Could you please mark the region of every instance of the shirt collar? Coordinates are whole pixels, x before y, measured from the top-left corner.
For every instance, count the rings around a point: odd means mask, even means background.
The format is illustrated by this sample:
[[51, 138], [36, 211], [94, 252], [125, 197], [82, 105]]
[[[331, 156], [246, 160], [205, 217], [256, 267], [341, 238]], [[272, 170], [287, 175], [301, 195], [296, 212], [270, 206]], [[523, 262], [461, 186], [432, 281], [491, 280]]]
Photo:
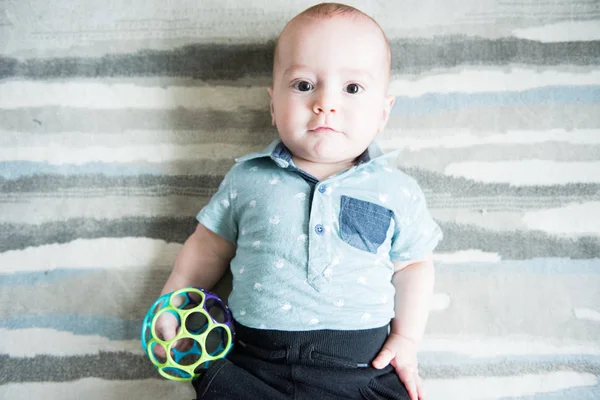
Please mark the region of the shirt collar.
[[[245, 155], [236, 159], [236, 162], [239, 163], [254, 159], [270, 157], [276, 164], [282, 168], [287, 168], [292, 162], [292, 155], [280, 139], [277, 139], [270, 144], [263, 150]], [[380, 147], [376, 142], [372, 142], [369, 146], [358, 158], [357, 166], [358, 165], [364, 164], [379, 158], [386, 157], [399, 153], [396, 151], [388, 153], [384, 153]]]

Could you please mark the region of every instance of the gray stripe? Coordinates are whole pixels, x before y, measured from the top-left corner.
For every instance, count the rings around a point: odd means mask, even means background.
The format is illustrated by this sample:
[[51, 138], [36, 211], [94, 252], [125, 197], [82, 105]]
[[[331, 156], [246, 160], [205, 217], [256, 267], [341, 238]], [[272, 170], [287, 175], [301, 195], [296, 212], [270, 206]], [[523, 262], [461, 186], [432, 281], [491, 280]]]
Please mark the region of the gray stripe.
[[[238, 110], [234, 113], [214, 110], [146, 110], [140, 109], [118, 110], [92, 110], [57, 107], [27, 108], [9, 110], [0, 108], [0, 130], [33, 133], [67, 132], [98, 133], [122, 133], [128, 131], [157, 130], [174, 132], [167, 138], [177, 143], [205, 143], [214, 140], [218, 143], [262, 143], [265, 139], [275, 137], [275, 132], [271, 125], [267, 105], [264, 110]], [[452, 129], [467, 129], [481, 136], [501, 133], [510, 130], [527, 130], [536, 131], [562, 128], [567, 129], [593, 129], [600, 128], [600, 112], [598, 106], [590, 105], [564, 106], [546, 105], [544, 106], [528, 106], [525, 111], [522, 107], [509, 106], [495, 107], [471, 107], [420, 115], [392, 115], [386, 128], [415, 131], [437, 130], [441, 132], [447, 132]], [[238, 129], [241, 135], [232, 135], [227, 133]], [[163, 140], [159, 137], [155, 140]]]
[[392, 60], [392, 69], [394, 73], [420, 73], [435, 68], [449, 68], [461, 65], [492, 65], [496, 66], [513, 64], [526, 65], [555, 65], [559, 64], [590, 65], [598, 64], [600, 60], [600, 41], [544, 43], [512, 38], [505, 38], [494, 40], [462, 36], [443, 36], [431, 39], [396, 40], [391, 42]]
[[[57, 191], [63, 196], [96, 196], [100, 194], [109, 195], [113, 194], [120, 195], [136, 195], [135, 188], [141, 188], [140, 193], [145, 192], [150, 195], [175, 195], [208, 196], [213, 195], [224, 176], [198, 175], [161, 176], [147, 175], [113, 177], [99, 174], [93, 175], [76, 175], [72, 176], [52, 175], [38, 175], [9, 180], [0, 177], [0, 193], [42, 192], [47, 193]], [[130, 189], [134, 189], [134, 193], [127, 193]]]
[[412, 167], [403, 169], [406, 173], [416, 179], [427, 193], [436, 193], [459, 198], [467, 197], [494, 196], [536, 197], [563, 196], [567, 197], [575, 195], [589, 197], [597, 196], [600, 191], [600, 184], [574, 183], [563, 185], [539, 186], [512, 186], [506, 183], [496, 183], [492, 184], [477, 182], [464, 178], [457, 178], [446, 176], [437, 172], [429, 171]]
[[[0, 129], [8, 131], [25, 131], [29, 133], [58, 132], [110, 132], [119, 133], [131, 130], [165, 130], [202, 131], [209, 135], [229, 129], [242, 129], [251, 132], [272, 132], [271, 122], [267, 107], [264, 111], [238, 109], [234, 112], [214, 110], [187, 110], [183, 109], [167, 110], [130, 109], [126, 110], [92, 110], [55, 107], [43, 107], [12, 110], [0, 109]], [[265, 140], [259, 134], [256, 139], [249, 136], [247, 140]], [[220, 140], [232, 140], [223, 135]], [[207, 108], [211, 105], [207, 100]]]
[[[79, 238], [89, 239], [107, 237], [144, 237], [164, 240], [170, 242], [183, 243], [193, 231], [197, 223], [193, 215], [187, 218], [179, 217], [130, 217], [114, 220], [99, 220], [79, 218], [64, 221], [44, 223], [39, 225], [9, 224], [0, 224], [0, 251], [23, 249], [27, 247], [55, 243], [66, 243]], [[477, 249], [498, 254], [504, 259], [529, 259], [539, 257], [568, 257], [576, 259], [595, 258], [600, 252], [600, 237], [559, 238], [537, 231], [494, 232], [468, 225], [459, 225], [451, 222], [439, 221], [445, 237], [436, 250], [444, 252], [472, 249]]]
[[187, 196], [157, 196], [151, 197], [135, 196], [67, 197], [48, 197], [28, 196], [19, 196], [18, 200], [5, 198], [0, 195], [0, 223], [37, 224], [75, 218], [106, 219], [116, 219], [130, 216], [145, 217], [157, 217], [164, 216], [183, 217], [195, 215], [203, 205], [208, 202], [208, 198], [203, 198]]
[[465, 148], [441, 148], [424, 149], [417, 151], [401, 151], [398, 158], [400, 168], [409, 167], [418, 168], [443, 173], [448, 165], [458, 162], [481, 161], [485, 163], [503, 161], [542, 160], [550, 160], [560, 162], [577, 162], [596, 161], [600, 160], [600, 145], [560, 143], [556, 142], [548, 142], [544, 143], [536, 143], [524, 145], [520, 144], [515, 145], [509, 144], [478, 145]]
[[[267, 77], [271, 74], [273, 58], [274, 40], [264, 44], [235, 44], [229, 45], [207, 44], [192, 44], [172, 50], [148, 50], [131, 54], [110, 54], [103, 57], [77, 58], [73, 57], [19, 60], [9, 57], [0, 57], [0, 79], [14, 77], [33, 79], [49, 79], [85, 77], [150, 76], [186, 77], [208, 81], [234, 80], [248, 76]], [[594, 65], [600, 63], [600, 41], [545, 43], [513, 38], [504, 38], [495, 40], [458, 36], [442, 37], [432, 39], [399, 39], [391, 41], [393, 73], [419, 73], [436, 68], [448, 68], [463, 65], [506, 65], [510, 64], [553, 65], [561, 64]]]
[[496, 212], [519, 213], [525, 211], [562, 207], [568, 205], [576, 203], [583, 203], [593, 201], [598, 201], [598, 195], [593, 193], [581, 195], [574, 193], [570, 195], [554, 195], [526, 197], [519, 197], [518, 194], [508, 195], [503, 194], [483, 196], [472, 196], [456, 197], [450, 196], [446, 193], [434, 193], [428, 192], [427, 197], [430, 210], [445, 210], [449, 209], [457, 211], [464, 210], [468, 212], [476, 212], [482, 214], [489, 212]]
[[494, 232], [471, 226], [457, 224], [450, 222], [439, 222], [445, 237], [435, 251], [442, 252], [451, 252], [460, 250], [477, 249], [487, 252], [497, 253], [504, 259], [511, 259], [520, 260], [541, 257], [568, 257], [576, 259], [595, 258], [600, 252], [600, 237], [559, 238], [537, 231]]
[[164, 240], [170, 242], [183, 243], [194, 230], [197, 222], [193, 215], [188, 217], [156, 217], [152, 218], [136, 217], [128, 217], [116, 220], [99, 220], [79, 218], [69, 220], [62, 222], [50, 222], [37, 225], [7, 224], [0, 224], [0, 251], [23, 249], [30, 246], [37, 246], [54, 243], [66, 243], [79, 238], [90, 239], [106, 237], [112, 238], [119, 237], [145, 237]]
[[[32, 358], [12, 358], [5, 355], [0, 355], [0, 384], [5, 384], [13, 382], [38, 382], [42, 380], [48, 382], [65, 382], [92, 377], [110, 380], [133, 380], [155, 378], [158, 374], [146, 356], [132, 354], [123, 352], [119, 353], [110, 352], [94, 355], [62, 357], [39, 355]], [[600, 375], [600, 366], [592, 361], [574, 359], [524, 360], [496, 360], [481, 364], [446, 366], [424, 363], [420, 365], [420, 372], [423, 378], [428, 379], [495, 376], [512, 376], [522, 374], [532, 374], [566, 370]]]
[[62, 357], [39, 355], [32, 358], [12, 358], [6, 355], [0, 355], [0, 384], [5, 384], [11, 382], [37, 382], [42, 381], [65, 382], [84, 378], [95, 377], [110, 380], [133, 380], [157, 377], [157, 372], [147, 357], [124, 352], [101, 352], [97, 355], [93, 355]]
[[[223, 177], [208, 175], [193, 175], [159, 176], [149, 175], [113, 177], [102, 175], [83, 175], [69, 176], [44, 174], [44, 175], [29, 176], [11, 180], [0, 178], [0, 197], [3, 193], [7, 199], [10, 194], [35, 193], [50, 197], [88, 197], [116, 195], [139, 196], [156, 196], [181, 195], [201, 197], [210, 197], [215, 193]], [[427, 195], [458, 198], [456, 199], [493, 196], [534, 198], [539, 197], [545, 198], [554, 196], [572, 198], [593, 198], [600, 193], [600, 184], [589, 183], [576, 183], [564, 185], [540, 186], [512, 186], [508, 184], [492, 184], [476, 182], [463, 178], [454, 178], [435, 172], [411, 167], [402, 169], [409, 175], [415, 178], [423, 188]], [[441, 203], [435, 207], [446, 208]]]

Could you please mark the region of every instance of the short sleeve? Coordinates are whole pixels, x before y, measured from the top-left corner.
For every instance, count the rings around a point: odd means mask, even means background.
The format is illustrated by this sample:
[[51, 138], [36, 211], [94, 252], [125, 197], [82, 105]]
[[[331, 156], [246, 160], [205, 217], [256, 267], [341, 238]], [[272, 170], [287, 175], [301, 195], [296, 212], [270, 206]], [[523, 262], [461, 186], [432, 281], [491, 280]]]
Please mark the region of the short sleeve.
[[227, 173], [220, 185], [218, 190], [213, 196], [205, 207], [197, 214], [197, 220], [207, 228], [225, 239], [235, 244], [237, 243], [238, 229], [234, 210], [235, 206], [235, 199], [237, 196], [234, 186], [234, 168]]
[[403, 261], [418, 260], [433, 252], [438, 243], [443, 237], [442, 231], [429, 212], [424, 194], [418, 184], [415, 182], [410, 187], [402, 189], [400, 196], [402, 198], [401, 205], [395, 213], [394, 218], [395, 225], [390, 254], [391, 261]]

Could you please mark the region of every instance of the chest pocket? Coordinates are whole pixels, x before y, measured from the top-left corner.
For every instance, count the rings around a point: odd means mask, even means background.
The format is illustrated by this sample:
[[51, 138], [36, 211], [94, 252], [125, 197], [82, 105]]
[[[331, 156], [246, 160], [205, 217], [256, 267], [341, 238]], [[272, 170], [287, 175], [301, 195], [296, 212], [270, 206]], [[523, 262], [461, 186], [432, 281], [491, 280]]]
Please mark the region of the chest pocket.
[[377, 204], [342, 195], [341, 202], [339, 220], [340, 228], [340, 235], [343, 240], [350, 245], [361, 250], [376, 253], [379, 246], [384, 243], [391, 221], [392, 215], [392, 211]]

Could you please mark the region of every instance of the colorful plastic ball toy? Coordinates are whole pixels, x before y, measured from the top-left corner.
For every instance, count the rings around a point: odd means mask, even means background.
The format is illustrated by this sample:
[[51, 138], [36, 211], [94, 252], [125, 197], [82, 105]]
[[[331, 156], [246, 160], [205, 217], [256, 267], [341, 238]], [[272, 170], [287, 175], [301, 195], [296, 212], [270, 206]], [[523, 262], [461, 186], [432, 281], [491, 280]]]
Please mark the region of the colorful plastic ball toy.
[[[163, 295], [155, 301], [144, 318], [141, 335], [142, 347], [160, 374], [165, 378], [177, 381], [189, 381], [200, 376], [212, 361], [225, 357], [234, 345], [234, 331], [232, 314], [223, 301], [213, 293], [196, 287], [189, 287]], [[162, 318], [176, 318], [178, 326], [177, 333], [172, 340], [164, 340], [156, 329], [156, 323], [163, 313], [169, 313]]]

